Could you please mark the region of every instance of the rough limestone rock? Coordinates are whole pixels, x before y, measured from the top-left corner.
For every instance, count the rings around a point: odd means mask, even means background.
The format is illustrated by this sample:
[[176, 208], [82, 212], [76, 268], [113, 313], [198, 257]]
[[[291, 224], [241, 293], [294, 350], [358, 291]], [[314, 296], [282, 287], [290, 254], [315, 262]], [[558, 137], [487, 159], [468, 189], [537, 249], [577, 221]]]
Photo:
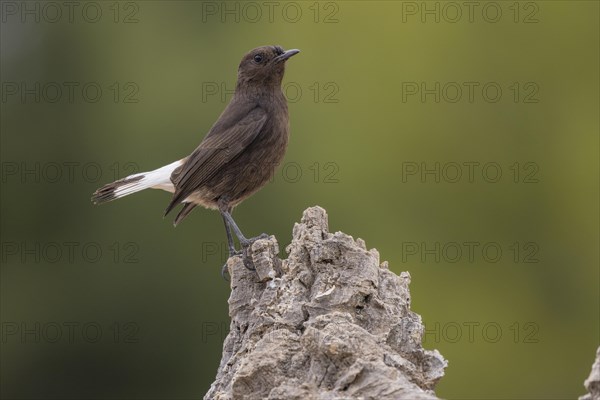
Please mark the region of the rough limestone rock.
[[597, 350], [596, 357], [594, 364], [592, 365], [592, 369], [589, 377], [585, 380], [584, 385], [588, 391], [588, 394], [580, 397], [579, 400], [600, 400], [600, 346]]
[[364, 241], [339, 232], [329, 234], [327, 215], [323, 208], [313, 207], [306, 210], [300, 223], [294, 225], [292, 242], [287, 249], [288, 258], [280, 261], [277, 240], [273, 237], [256, 241], [249, 252], [257, 271], [251, 271], [244, 267], [241, 257], [232, 257], [228, 261], [232, 292], [229, 299], [230, 331], [224, 343], [222, 358], [216, 379], [204, 399], [437, 399], [432, 389], [443, 375], [447, 362], [437, 350], [424, 350], [421, 345], [424, 328], [420, 316], [410, 311], [409, 274], [403, 271], [399, 276], [388, 270], [387, 262], [380, 263], [377, 249], [367, 250]]

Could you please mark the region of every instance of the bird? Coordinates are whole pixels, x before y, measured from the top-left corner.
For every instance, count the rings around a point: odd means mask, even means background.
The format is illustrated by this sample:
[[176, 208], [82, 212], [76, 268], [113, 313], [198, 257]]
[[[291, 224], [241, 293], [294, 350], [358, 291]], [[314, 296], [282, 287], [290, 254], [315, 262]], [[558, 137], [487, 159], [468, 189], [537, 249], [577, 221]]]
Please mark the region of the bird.
[[[260, 46], [245, 54], [238, 67], [236, 87], [231, 100], [195, 150], [190, 155], [155, 170], [134, 174], [101, 187], [92, 194], [93, 204], [102, 204], [147, 189], [160, 189], [173, 194], [164, 212], [165, 217], [177, 206], [183, 205], [173, 221], [175, 227], [198, 206], [219, 211], [222, 217], [228, 242], [229, 257], [242, 254], [246, 268], [254, 269], [247, 258], [247, 250], [254, 241], [269, 236], [264, 233], [256, 237], [247, 238], [231, 216], [233, 209], [264, 186], [272, 177], [276, 168], [283, 160], [287, 147], [289, 135], [289, 119], [287, 101], [282, 91], [282, 84], [286, 63], [291, 57], [299, 53], [298, 49], [285, 50], [280, 46]], [[236, 251], [232, 231], [238, 239], [241, 249]], [[221, 271], [225, 278], [226, 264]]]

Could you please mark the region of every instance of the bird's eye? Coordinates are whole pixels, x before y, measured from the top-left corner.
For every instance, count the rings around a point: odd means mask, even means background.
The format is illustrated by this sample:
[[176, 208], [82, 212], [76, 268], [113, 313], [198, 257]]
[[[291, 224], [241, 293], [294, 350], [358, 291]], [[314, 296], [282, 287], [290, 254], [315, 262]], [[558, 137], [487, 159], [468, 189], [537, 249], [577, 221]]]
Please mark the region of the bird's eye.
[[258, 54], [254, 56], [254, 60], [257, 64], [258, 63], [262, 62], [263, 59], [262, 55]]

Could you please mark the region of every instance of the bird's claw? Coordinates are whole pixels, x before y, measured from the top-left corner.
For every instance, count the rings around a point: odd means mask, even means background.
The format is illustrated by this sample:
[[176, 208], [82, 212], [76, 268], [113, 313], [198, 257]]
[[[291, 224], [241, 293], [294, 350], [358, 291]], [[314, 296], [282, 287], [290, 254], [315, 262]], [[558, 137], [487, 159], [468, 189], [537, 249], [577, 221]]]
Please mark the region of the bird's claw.
[[252, 244], [258, 240], [265, 239], [269, 238], [271, 236], [265, 233], [263, 233], [258, 236], [240, 241], [240, 244], [243, 249], [249, 248]]
[[243, 253], [245, 254], [242, 257], [243, 263], [246, 268], [251, 271], [255, 271], [256, 269], [250, 257], [247, 253]]
[[224, 280], [228, 282], [230, 281], [229, 274], [228, 266], [227, 265], [227, 261], [223, 266], [221, 270], [221, 275]]
[[229, 249], [229, 258], [236, 256], [239, 256], [243, 254], [243, 251], [241, 250]]
[[[252, 271], [256, 270], [250, 257], [248, 251], [252, 244], [256, 241], [262, 239], [266, 239], [271, 236], [267, 234], [263, 233], [258, 236], [251, 238], [245, 239], [240, 241], [241, 250], [236, 250], [233, 248], [229, 248], [229, 257], [242, 256], [243, 263], [246, 268]], [[227, 277], [229, 274], [227, 266], [227, 263], [225, 263], [222, 268], [221, 273], [222, 277], [227, 281], [230, 281]]]
[[244, 266], [251, 271], [255, 271], [256, 269], [253, 264], [248, 253], [248, 251], [251, 245], [258, 240], [263, 239], [269, 238], [270, 235], [266, 234], [267, 233], [263, 233], [258, 236], [252, 238], [246, 239], [241, 241], [240, 244], [242, 248], [242, 254]]

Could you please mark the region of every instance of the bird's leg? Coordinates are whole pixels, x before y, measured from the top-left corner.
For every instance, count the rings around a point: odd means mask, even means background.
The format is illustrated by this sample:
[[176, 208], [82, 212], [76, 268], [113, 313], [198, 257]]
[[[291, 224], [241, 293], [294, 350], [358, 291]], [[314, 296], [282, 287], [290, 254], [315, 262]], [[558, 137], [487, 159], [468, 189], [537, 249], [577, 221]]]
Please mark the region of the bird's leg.
[[233, 219], [231, 215], [229, 210], [225, 209], [221, 209], [220, 211], [227, 226], [231, 228], [238, 239], [242, 248], [242, 252], [244, 261], [244, 265], [251, 270], [256, 270], [252, 264], [247, 255], [247, 251], [251, 244], [257, 240], [267, 238], [269, 235], [263, 234], [253, 238], [246, 238], [243, 234], [238, 226]]
[[230, 257], [241, 254], [235, 248], [235, 247], [231, 231], [231, 229], [227, 220], [224, 215], [222, 215], [227, 237], [228, 242], [229, 256]]
[[243, 261], [245, 268], [252, 270], [256, 270], [252, 263], [248, 258], [247, 253], [248, 248], [252, 242], [247, 239], [243, 234], [233, 219], [229, 211], [225, 210], [221, 212], [224, 219], [228, 227], [232, 228], [239, 241], [242, 248]]
[[[229, 251], [229, 257], [235, 256], [235, 255], [239, 254], [235, 249], [230, 227], [229, 226], [227, 220], [223, 217], [228, 243]], [[221, 274], [224, 280], [229, 281], [228, 275], [227, 262], [222, 266], [221, 273]]]
[[[243, 252], [235, 250], [235, 247], [231, 231], [231, 227], [230, 227], [228, 222], [222, 212], [221, 213], [225, 227], [228, 243], [229, 257], [239, 255]], [[229, 281], [228, 275], [227, 262], [222, 266], [221, 273], [222, 277], [227, 281]], [[226, 209], [227, 212], [230, 212], [230, 209]]]
[[231, 215], [228, 211], [222, 211], [223, 218], [226, 220], [229, 225], [233, 230], [239, 241], [241, 246], [243, 249], [248, 248], [251, 244], [257, 240], [262, 239], [268, 238], [270, 236], [264, 233], [256, 237], [250, 238], [246, 238], [241, 231], [233, 219]]

